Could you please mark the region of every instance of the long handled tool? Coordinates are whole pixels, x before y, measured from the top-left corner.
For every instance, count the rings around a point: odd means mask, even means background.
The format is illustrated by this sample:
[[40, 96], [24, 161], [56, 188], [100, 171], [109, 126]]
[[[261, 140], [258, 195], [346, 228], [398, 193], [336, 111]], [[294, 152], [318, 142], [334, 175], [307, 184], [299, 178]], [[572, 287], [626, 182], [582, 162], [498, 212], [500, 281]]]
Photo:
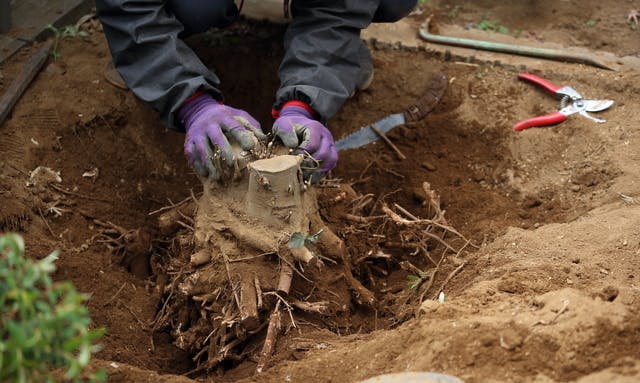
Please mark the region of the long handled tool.
[[429, 28], [430, 16], [419, 30], [420, 37], [425, 40], [434, 43], [490, 51], [542, 58], [559, 61], [582, 63], [604, 69], [611, 70], [615, 70], [590, 55], [586, 54], [573, 53], [563, 50], [552, 49], [510, 44], [446, 36], [429, 33]]

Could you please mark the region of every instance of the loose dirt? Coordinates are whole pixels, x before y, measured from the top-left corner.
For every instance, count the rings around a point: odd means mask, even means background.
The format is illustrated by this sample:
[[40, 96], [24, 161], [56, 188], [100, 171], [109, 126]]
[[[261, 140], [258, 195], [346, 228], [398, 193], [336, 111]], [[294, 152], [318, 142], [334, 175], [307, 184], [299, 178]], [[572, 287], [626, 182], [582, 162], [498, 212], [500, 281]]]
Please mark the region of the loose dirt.
[[[410, 313], [399, 302], [416, 295], [407, 285], [407, 272], [395, 263], [377, 260], [353, 272], [390, 309], [378, 311], [355, 304], [349, 306], [343, 322], [327, 325], [320, 321], [282, 335], [267, 372], [252, 377], [257, 361], [248, 359], [223, 366], [211, 372], [179, 376], [194, 369], [193, 355], [176, 347], [170, 332], [151, 332], [151, 323], [163, 303], [155, 269], [138, 268], [100, 242], [106, 229], [141, 230], [145, 257], [171, 250], [171, 238], [160, 234], [152, 211], [201, 193], [203, 187], [187, 165], [182, 152], [183, 134], [165, 129], [153, 111], [128, 92], [112, 87], [103, 80], [103, 69], [110, 57], [98, 23], [92, 24], [87, 40], [69, 39], [61, 43], [61, 59], [49, 63], [16, 106], [10, 119], [0, 127], [0, 230], [23, 232], [30, 256], [39, 257], [60, 248], [57, 279], [69, 279], [82, 291], [92, 295], [88, 303], [95, 325], [108, 328], [96, 366], [106, 368], [114, 382], [147, 381], [284, 381], [353, 382], [383, 373], [405, 371], [434, 371], [452, 374], [470, 382], [501, 381], [636, 381], [640, 375], [640, 327], [638, 271], [640, 267], [639, 144], [636, 104], [640, 101], [640, 79], [635, 72], [609, 72], [574, 64], [545, 62], [537, 73], [555, 83], [572, 86], [589, 98], [614, 98], [615, 106], [599, 115], [609, 121], [601, 125], [576, 115], [559, 126], [514, 133], [510, 127], [521, 119], [557, 110], [557, 101], [530, 84], [518, 82], [516, 69], [493, 64], [453, 61], [430, 52], [372, 47], [376, 73], [371, 88], [354, 96], [329, 124], [337, 139], [408, 105], [423, 92], [433, 73], [444, 72], [450, 79], [444, 101], [423, 121], [394, 129], [388, 136], [409, 159], [401, 161], [383, 141], [343, 153], [332, 177], [340, 180], [342, 189], [320, 189], [320, 215], [356, 257], [378, 250], [398, 259], [411, 259], [413, 251], [379, 239], [388, 226], [345, 219], [353, 206], [350, 199], [335, 198], [345, 189], [352, 196], [373, 194], [373, 201], [358, 213], [377, 215], [384, 204], [397, 204], [419, 217], [430, 217], [423, 186], [426, 181], [439, 196], [448, 222], [479, 248], [468, 246], [457, 257], [449, 252], [423, 304], [412, 301]], [[506, 27], [527, 45], [542, 41], [609, 51], [621, 56], [639, 56], [639, 31], [626, 23], [627, 11], [640, 8], [639, 1], [547, 1], [502, 3], [488, 0], [479, 2], [439, 1], [411, 19], [417, 24], [435, 10], [435, 26], [463, 26], [486, 19]], [[203, 59], [221, 75], [227, 103], [251, 111], [267, 128], [281, 50], [280, 29], [248, 24], [232, 34], [210, 33], [189, 40]], [[27, 185], [30, 172], [40, 165], [60, 172], [62, 183]], [[1, 67], [3, 92], [30, 52], [24, 52]], [[429, 264], [415, 261], [418, 266], [431, 271]], [[443, 285], [444, 303], [437, 299]], [[478, 30], [477, 39], [489, 36]]]

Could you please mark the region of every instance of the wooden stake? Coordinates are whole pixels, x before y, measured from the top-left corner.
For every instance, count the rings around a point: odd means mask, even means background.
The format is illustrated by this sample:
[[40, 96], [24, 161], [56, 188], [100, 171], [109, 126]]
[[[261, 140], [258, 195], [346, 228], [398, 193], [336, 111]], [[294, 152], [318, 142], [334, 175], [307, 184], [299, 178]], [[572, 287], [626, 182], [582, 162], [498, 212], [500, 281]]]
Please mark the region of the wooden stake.
[[29, 85], [42, 68], [46, 62], [53, 43], [52, 41], [48, 41], [34, 54], [24, 67], [20, 73], [6, 90], [0, 99], [0, 126], [8, 116], [15, 105]]

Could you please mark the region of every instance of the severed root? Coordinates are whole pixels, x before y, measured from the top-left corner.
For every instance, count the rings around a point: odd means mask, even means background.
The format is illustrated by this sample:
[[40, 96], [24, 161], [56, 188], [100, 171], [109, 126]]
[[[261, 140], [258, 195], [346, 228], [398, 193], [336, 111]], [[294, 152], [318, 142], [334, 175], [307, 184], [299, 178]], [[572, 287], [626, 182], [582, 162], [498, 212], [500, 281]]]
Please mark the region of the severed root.
[[332, 231], [328, 230], [324, 224], [319, 219], [312, 222], [312, 226], [315, 226], [314, 230], [323, 230], [323, 234], [320, 238], [318, 245], [322, 253], [329, 257], [341, 260], [343, 265], [343, 272], [346, 281], [351, 289], [358, 304], [370, 306], [374, 306], [376, 300], [374, 295], [371, 291], [364, 287], [360, 281], [353, 276], [352, 269], [352, 263], [343, 241], [335, 235]]
[[180, 229], [193, 223], [191, 216], [192, 216], [195, 208], [195, 204], [191, 199], [183, 201], [186, 203], [177, 205], [164, 212], [158, 216], [158, 227], [161, 234], [165, 236], [169, 236], [175, 233]]
[[241, 322], [245, 329], [250, 330], [256, 329], [260, 324], [260, 320], [258, 312], [258, 300], [256, 287], [253, 276], [242, 275], [240, 282], [240, 302], [239, 306]]
[[190, 259], [190, 263], [194, 266], [201, 266], [207, 263], [211, 260], [211, 252], [208, 250], [203, 249], [191, 255]]
[[104, 228], [100, 234], [101, 239], [96, 242], [105, 244], [115, 255], [120, 257], [119, 263], [134, 275], [142, 279], [147, 278], [150, 274], [151, 269], [150, 262], [150, 256], [153, 245], [151, 232], [143, 228], [128, 230], [120, 226], [114, 224], [108, 221], [104, 222], [99, 220], [93, 219], [94, 223]]
[[354, 294], [357, 302], [362, 305], [374, 306], [376, 300], [374, 295], [372, 292], [362, 285], [362, 283], [353, 276], [351, 269], [351, 263], [345, 260], [344, 263], [344, 273], [346, 282], [348, 283]]
[[329, 305], [329, 301], [309, 302], [303, 301], [295, 299], [291, 299], [290, 302], [292, 306], [303, 311], [319, 314], [323, 315], [327, 313]]
[[259, 361], [256, 368], [256, 372], [261, 373], [266, 366], [274, 350], [276, 341], [277, 335], [281, 328], [281, 318], [280, 307], [282, 301], [278, 300], [274, 309], [270, 316], [268, 329], [264, 344]]
[[[273, 352], [278, 334], [281, 328], [281, 319], [280, 306], [283, 301], [279, 299], [273, 311], [270, 316], [267, 333], [259, 362], [256, 369], [256, 373], [261, 373], [266, 366]], [[291, 285], [293, 275], [293, 271], [289, 265], [283, 262], [278, 285], [278, 291], [285, 295], [288, 295]]]

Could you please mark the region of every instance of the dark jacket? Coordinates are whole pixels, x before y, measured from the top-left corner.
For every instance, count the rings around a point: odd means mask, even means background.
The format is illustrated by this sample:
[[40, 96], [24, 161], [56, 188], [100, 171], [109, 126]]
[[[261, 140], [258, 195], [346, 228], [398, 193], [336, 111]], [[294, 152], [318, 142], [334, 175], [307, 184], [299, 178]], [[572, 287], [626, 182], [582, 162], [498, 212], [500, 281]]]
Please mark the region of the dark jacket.
[[[297, 0], [292, 2], [292, 19], [284, 38], [286, 52], [279, 70], [281, 85], [277, 93], [274, 108], [279, 109], [284, 102], [294, 99], [306, 102], [315, 110], [323, 121], [333, 116], [361, 82], [369, 76], [372, 70], [370, 54], [360, 38], [360, 31], [371, 23], [381, 0]], [[129, 87], [139, 98], [148, 102], [161, 113], [163, 121], [173, 129], [184, 129], [174, 118], [178, 109], [186, 99], [199, 89], [209, 92], [216, 99], [222, 99], [222, 95], [218, 89], [219, 80], [178, 36], [184, 30], [184, 26], [166, 7], [166, 0], [96, 0], [97, 11], [110, 47], [115, 66]]]

